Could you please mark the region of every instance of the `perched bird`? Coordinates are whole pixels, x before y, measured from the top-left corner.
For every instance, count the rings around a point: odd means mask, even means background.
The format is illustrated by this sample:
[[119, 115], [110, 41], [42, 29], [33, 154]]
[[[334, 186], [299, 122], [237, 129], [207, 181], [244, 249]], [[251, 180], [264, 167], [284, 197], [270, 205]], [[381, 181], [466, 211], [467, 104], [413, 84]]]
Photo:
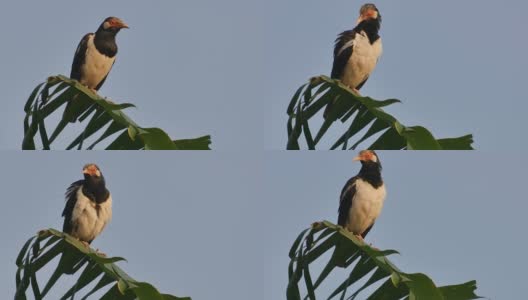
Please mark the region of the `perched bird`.
[[64, 218], [63, 232], [67, 233], [77, 238], [84, 243], [89, 244], [98, 236], [109, 222], [112, 216], [112, 198], [110, 193], [105, 184], [105, 180], [98, 166], [94, 164], [86, 164], [83, 169], [84, 179], [72, 183], [66, 192], [66, 205], [62, 214]]
[[[354, 29], [342, 32], [335, 41], [333, 66], [332, 68], [331, 77], [339, 80], [358, 94], [358, 90], [363, 86], [375, 68], [378, 61], [382, 53], [382, 44], [379, 32], [381, 24], [381, 16], [377, 8], [374, 4], [368, 3], [362, 6], [360, 10], [360, 15], [357, 21], [357, 25]], [[333, 103], [331, 101], [327, 106], [324, 112], [324, 118], [327, 118]]]
[[358, 174], [350, 179], [343, 188], [341, 193], [339, 209], [338, 224], [354, 234], [359, 238], [363, 239], [371, 229], [381, 212], [386, 194], [385, 186], [381, 176], [381, 165], [378, 157], [374, 151], [369, 150], [365, 150], [360, 152], [358, 156], [353, 160], [359, 160], [362, 166]]
[[[93, 91], [98, 91], [105, 81], [115, 61], [118, 50], [115, 38], [117, 33], [123, 28], [130, 28], [122, 20], [116, 17], [109, 17], [104, 20], [95, 33], [89, 33], [84, 36], [77, 47], [73, 60], [70, 77], [78, 81]], [[71, 109], [71, 100], [64, 111], [64, 117]], [[77, 118], [73, 118], [67, 121], [75, 122]]]

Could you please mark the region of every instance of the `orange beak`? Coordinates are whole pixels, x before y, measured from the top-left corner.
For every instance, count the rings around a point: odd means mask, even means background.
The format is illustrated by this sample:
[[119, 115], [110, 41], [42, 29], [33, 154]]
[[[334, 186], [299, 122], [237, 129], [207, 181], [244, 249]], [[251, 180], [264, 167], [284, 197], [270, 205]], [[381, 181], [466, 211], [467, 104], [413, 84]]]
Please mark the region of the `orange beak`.
[[129, 26], [127, 24], [120, 19], [116, 18], [115, 18], [110, 21], [110, 27], [119, 28], [127, 28], [128, 30]]
[[364, 14], [364, 16], [363, 14], [364, 19], [371, 18], [377, 18], [377, 11], [373, 9], [368, 9]]
[[378, 16], [378, 12], [374, 9], [368, 9], [362, 13], [359, 17], [357, 21], [357, 25], [358, 24], [365, 20], [370, 19], [376, 19]]
[[353, 161], [364, 161], [373, 160], [373, 153], [370, 151], [366, 150], [359, 152], [359, 155], [353, 158]]
[[98, 171], [97, 167], [93, 166], [95, 165], [91, 165], [83, 169], [83, 174], [87, 174], [92, 176], [96, 176]]

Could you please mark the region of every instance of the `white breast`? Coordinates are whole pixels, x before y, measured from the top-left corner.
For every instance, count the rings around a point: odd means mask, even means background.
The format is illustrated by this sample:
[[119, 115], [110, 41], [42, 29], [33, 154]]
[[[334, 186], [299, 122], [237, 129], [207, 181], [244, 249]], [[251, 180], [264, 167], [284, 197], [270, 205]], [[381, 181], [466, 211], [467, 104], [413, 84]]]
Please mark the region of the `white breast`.
[[115, 60], [116, 56], [111, 58], [98, 52], [95, 46], [94, 41], [94, 35], [90, 35], [88, 39], [87, 46], [87, 50], [85, 60], [85, 64], [81, 68], [81, 78], [80, 82], [84, 85], [94, 90], [100, 82], [105, 78], [110, 71]]
[[343, 75], [342, 82], [352, 88], [356, 88], [361, 83], [368, 78], [368, 77], [374, 70], [378, 60], [382, 53], [382, 43], [380, 38], [370, 45], [368, 38], [364, 32], [360, 34], [356, 34], [352, 44], [353, 49], [352, 54], [349, 59]]
[[356, 192], [352, 201], [352, 206], [349, 212], [349, 217], [347, 225], [347, 229], [355, 234], [362, 234], [366, 229], [372, 225], [381, 212], [386, 194], [385, 186], [383, 185], [376, 189], [362, 179], [358, 179], [355, 183]]
[[110, 221], [112, 216], [112, 199], [110, 195], [108, 200], [100, 204], [97, 204], [86, 197], [82, 192], [82, 187], [80, 187], [77, 192], [77, 200], [72, 215], [72, 235], [83, 241], [90, 241], [96, 238]]

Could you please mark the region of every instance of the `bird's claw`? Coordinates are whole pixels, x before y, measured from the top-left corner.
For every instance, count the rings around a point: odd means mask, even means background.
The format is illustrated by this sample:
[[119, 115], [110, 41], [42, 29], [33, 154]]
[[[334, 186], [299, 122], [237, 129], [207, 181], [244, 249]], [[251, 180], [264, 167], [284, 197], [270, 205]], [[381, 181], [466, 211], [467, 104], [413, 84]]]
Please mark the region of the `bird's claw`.
[[380, 249], [372, 245], [372, 243], [370, 243], [369, 246], [373, 249], [377, 251], [380, 251]]
[[98, 254], [99, 256], [106, 257], [108, 256], [104, 253], [99, 251], [101, 250], [97, 249], [96, 248], [96, 252], [95, 250], [96, 254]]
[[115, 102], [114, 102], [108, 98], [105, 97], [105, 101], [106, 101], [111, 104], [115, 104]]

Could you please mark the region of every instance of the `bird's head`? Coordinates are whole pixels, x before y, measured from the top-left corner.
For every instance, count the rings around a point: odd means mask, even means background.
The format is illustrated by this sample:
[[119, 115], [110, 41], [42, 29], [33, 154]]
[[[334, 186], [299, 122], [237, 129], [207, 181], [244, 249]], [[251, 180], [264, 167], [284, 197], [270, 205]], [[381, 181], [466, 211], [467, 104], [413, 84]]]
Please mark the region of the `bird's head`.
[[377, 155], [374, 150], [362, 150], [357, 156], [352, 159], [355, 161], [360, 161], [362, 165], [377, 165], [381, 171], [381, 164]]
[[379, 11], [375, 5], [371, 3], [368, 3], [361, 6], [360, 11], [360, 15], [357, 20], [357, 24], [358, 24], [366, 20], [372, 19], [377, 20], [381, 23], [381, 16], [379, 12]]
[[99, 168], [96, 164], [90, 163], [91, 164], [86, 164], [83, 168], [83, 173], [86, 180], [90, 179], [93, 180], [101, 179], [102, 178], [102, 174]]
[[99, 29], [103, 31], [117, 33], [120, 29], [125, 28], [129, 29], [129, 26], [120, 19], [116, 17], [109, 17], [104, 20]]

